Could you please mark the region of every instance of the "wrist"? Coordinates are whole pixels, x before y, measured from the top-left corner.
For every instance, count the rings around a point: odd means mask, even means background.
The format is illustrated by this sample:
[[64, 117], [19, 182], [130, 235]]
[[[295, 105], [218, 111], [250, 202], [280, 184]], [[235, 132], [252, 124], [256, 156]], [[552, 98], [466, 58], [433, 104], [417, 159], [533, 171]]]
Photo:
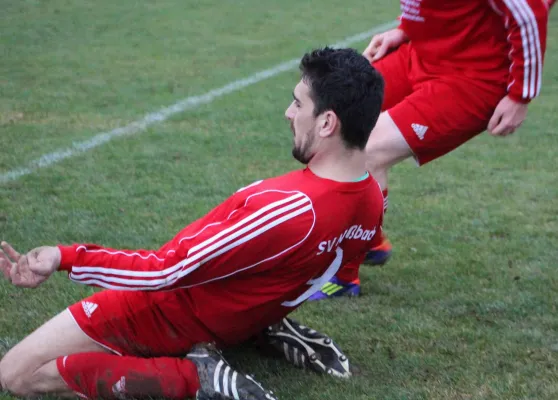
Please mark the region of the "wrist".
[[401, 42], [401, 44], [409, 41], [409, 38], [405, 31], [403, 30], [401, 25], [396, 28], [395, 29], [400, 32], [398, 32], [400, 36]]
[[531, 100], [532, 99], [527, 98], [523, 98], [520, 96], [516, 95], [512, 93], [508, 93], [507, 97], [513, 101], [517, 103], [524, 104], [529, 104]]
[[69, 246], [59, 245], [55, 247], [58, 251], [58, 266], [57, 271], [71, 271], [72, 267], [74, 263], [76, 253], [75, 246]]

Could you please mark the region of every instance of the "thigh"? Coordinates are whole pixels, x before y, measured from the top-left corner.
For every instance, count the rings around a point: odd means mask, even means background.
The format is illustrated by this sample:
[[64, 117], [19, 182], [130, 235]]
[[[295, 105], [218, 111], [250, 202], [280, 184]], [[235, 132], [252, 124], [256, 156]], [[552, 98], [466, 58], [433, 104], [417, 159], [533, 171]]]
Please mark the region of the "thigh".
[[413, 156], [411, 149], [398, 127], [393, 120], [388, 112], [384, 111], [380, 115], [379, 119], [370, 136], [366, 146], [367, 158], [367, 166], [373, 175], [378, 174], [378, 170], [382, 171], [407, 158]]
[[382, 110], [388, 109], [400, 102], [413, 91], [409, 79], [409, 69], [410, 63], [409, 52], [409, 48], [407, 44], [403, 44], [399, 48], [372, 64], [382, 76], [384, 80], [384, 98], [382, 106]]
[[506, 94], [505, 87], [473, 81], [456, 76], [442, 76], [421, 83], [415, 86], [414, 91], [401, 102], [388, 110], [389, 114], [408, 144], [420, 165], [427, 163], [453, 150], [485, 130], [497, 104]]

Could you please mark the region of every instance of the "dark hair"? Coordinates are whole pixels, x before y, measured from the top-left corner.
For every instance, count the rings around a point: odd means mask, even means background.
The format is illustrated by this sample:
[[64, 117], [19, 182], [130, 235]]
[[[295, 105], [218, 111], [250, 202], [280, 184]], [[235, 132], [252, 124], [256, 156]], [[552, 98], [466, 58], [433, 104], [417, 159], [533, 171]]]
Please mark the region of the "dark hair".
[[336, 49], [326, 47], [322, 49], [317, 49], [305, 54], [300, 63], [303, 81], [310, 87], [310, 95], [315, 105], [314, 115], [318, 115], [328, 110], [334, 111], [341, 123], [341, 133], [343, 141], [348, 148], [364, 149], [370, 134], [378, 119], [383, 99], [384, 89], [384, 83], [383, 79], [377, 70], [373, 68], [366, 58], [353, 49], [348, 48]]

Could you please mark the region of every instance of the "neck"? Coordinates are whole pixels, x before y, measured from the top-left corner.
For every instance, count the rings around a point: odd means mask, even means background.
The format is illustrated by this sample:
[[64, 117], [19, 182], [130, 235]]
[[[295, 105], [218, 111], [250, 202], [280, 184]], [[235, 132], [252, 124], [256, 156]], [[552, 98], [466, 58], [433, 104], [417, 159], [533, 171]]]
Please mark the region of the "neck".
[[345, 150], [337, 153], [323, 154], [317, 154], [313, 157], [308, 166], [313, 173], [319, 177], [340, 182], [352, 182], [362, 177], [366, 172], [366, 154], [364, 150]]

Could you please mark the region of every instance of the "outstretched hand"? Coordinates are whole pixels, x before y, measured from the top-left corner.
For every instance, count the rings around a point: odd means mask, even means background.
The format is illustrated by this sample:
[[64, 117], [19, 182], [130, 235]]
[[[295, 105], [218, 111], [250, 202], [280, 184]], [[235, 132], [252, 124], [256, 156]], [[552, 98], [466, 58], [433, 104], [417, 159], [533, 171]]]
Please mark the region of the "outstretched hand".
[[12, 246], [5, 242], [1, 243], [2, 250], [0, 253], [0, 270], [6, 279], [16, 286], [27, 288], [33, 288], [37, 287], [49, 278], [58, 268], [60, 264], [61, 256], [58, 247], [44, 246], [36, 248], [23, 255], [17, 252]]

